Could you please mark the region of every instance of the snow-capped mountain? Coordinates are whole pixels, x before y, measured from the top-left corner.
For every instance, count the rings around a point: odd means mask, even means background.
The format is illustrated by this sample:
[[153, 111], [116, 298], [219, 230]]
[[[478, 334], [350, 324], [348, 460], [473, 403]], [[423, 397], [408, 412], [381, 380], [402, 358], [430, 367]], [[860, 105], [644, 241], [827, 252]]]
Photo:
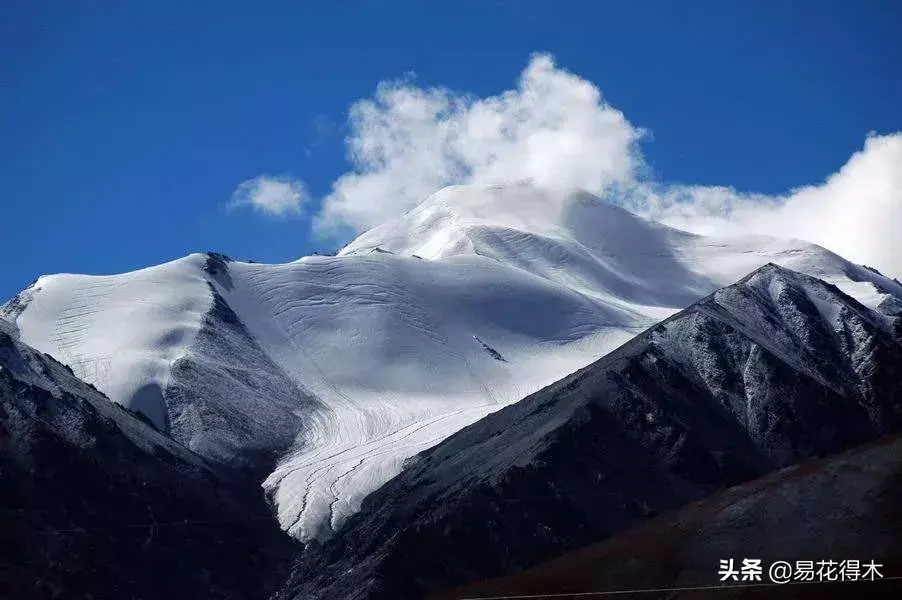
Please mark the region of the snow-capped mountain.
[[599, 540], [658, 513], [805, 458], [837, 452], [902, 428], [902, 339], [898, 315], [871, 310], [832, 285], [770, 263], [660, 323], [593, 364], [532, 395], [469, 426], [409, 461], [404, 470], [364, 501], [361, 511], [348, 520], [341, 534], [314, 551], [302, 554], [282, 598], [402, 599], [423, 597], [427, 592], [523, 569], [562, 552]]
[[280, 570], [296, 547], [268, 517], [269, 509], [257, 483], [218, 470], [139, 416], [106, 399], [100, 392], [75, 377], [65, 366], [19, 341], [15, 327], [0, 318], [0, 548], [0, 596], [7, 598], [242, 598], [263, 597], [282, 581]]
[[457, 431], [596, 360], [651, 325], [770, 261], [826, 280], [871, 308], [902, 292], [899, 284], [810, 243], [766, 238], [720, 239], [693, 235], [647, 221], [595, 197], [515, 186], [494, 188], [453, 187], [441, 191], [404, 216], [362, 235], [335, 257], [307, 257], [285, 265], [239, 263], [215, 254], [198, 254], [136, 272], [110, 276], [56, 275], [42, 277], [1, 309], [18, 326], [23, 341], [57, 358], [116, 402], [147, 416], [156, 427], [212, 461], [252, 470], [275, 500], [281, 526], [303, 541], [326, 537], [360, 507], [361, 499], [400, 472], [405, 460]]

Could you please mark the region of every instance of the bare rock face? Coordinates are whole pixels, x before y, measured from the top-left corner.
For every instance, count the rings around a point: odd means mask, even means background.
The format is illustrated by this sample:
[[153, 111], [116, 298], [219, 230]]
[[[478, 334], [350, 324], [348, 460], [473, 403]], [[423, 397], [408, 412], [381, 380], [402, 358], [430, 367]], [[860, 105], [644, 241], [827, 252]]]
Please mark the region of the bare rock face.
[[521, 570], [565, 551], [597, 541], [659, 513], [806, 458], [835, 453], [900, 429], [902, 422], [902, 349], [897, 316], [868, 309], [830, 284], [771, 264], [674, 315], [590, 366], [470, 426], [409, 460], [403, 472], [366, 499], [361, 512], [349, 520], [340, 536], [304, 551], [280, 597], [312, 599], [418, 598], [438, 589]]

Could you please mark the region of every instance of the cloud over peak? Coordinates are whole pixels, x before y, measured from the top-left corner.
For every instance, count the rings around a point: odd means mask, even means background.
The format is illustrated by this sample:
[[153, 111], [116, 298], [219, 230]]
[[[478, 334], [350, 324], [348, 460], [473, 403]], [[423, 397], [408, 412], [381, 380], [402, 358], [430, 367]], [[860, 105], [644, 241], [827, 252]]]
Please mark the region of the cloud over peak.
[[449, 184], [493, 184], [529, 181], [541, 186], [579, 188], [599, 193], [612, 186], [632, 181], [640, 156], [635, 147], [643, 132], [629, 123], [621, 112], [604, 103], [600, 90], [587, 81], [556, 66], [549, 54], [534, 55], [520, 77], [516, 88], [488, 98], [475, 98], [442, 88], [417, 88], [409, 79], [379, 84], [374, 98], [357, 101], [350, 110], [349, 160], [353, 169], [337, 179], [325, 200], [317, 225], [322, 231], [346, 224], [359, 231], [376, 225], [419, 203], [431, 193]]
[[713, 234], [754, 233], [803, 239], [823, 246], [853, 261], [874, 266], [894, 276], [902, 276], [902, 132], [884, 135], [868, 134], [862, 149], [853, 154], [846, 164], [820, 184], [807, 186], [776, 196], [739, 192], [729, 187], [644, 185], [632, 197], [629, 208], [652, 219], [698, 233]]
[[[533, 54], [514, 88], [483, 99], [440, 87], [421, 87], [411, 78], [380, 83], [372, 97], [356, 101], [349, 110], [347, 145], [349, 170], [335, 179], [328, 194], [320, 200], [313, 222], [317, 234], [335, 237], [361, 232], [398, 216], [443, 187], [453, 184], [493, 185], [527, 182], [540, 187], [584, 190], [618, 199], [624, 206], [644, 216], [698, 233], [737, 234], [750, 233], [799, 238], [817, 243], [856, 262], [868, 264], [897, 277], [902, 274], [902, 134], [868, 135], [863, 148], [821, 183], [770, 196], [721, 186], [675, 185], [648, 179], [639, 143], [646, 132], [629, 122], [622, 112], [607, 104], [598, 86], [557, 66], [549, 54]], [[273, 217], [299, 213], [308, 196], [300, 181], [262, 176], [240, 184], [231, 205], [248, 205]]]

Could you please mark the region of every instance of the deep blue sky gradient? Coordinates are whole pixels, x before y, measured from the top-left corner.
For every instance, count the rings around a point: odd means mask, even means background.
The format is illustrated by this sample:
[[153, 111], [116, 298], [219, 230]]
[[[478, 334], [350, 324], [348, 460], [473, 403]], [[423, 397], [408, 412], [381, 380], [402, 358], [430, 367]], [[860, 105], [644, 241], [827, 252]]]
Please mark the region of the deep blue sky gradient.
[[0, 178], [2, 182], [0, 302], [44, 272], [112, 273], [148, 266], [195, 251], [217, 250], [238, 258], [274, 262], [294, 259], [330, 244], [310, 237], [305, 220], [274, 221], [246, 212], [223, 209], [237, 183], [263, 173], [290, 174], [304, 179], [318, 196], [328, 191], [330, 182], [345, 170], [343, 123], [349, 104], [372, 93], [377, 83], [414, 71], [421, 85], [440, 85], [482, 96], [511, 88], [533, 51], [550, 51], [559, 65], [596, 83], [610, 102], [653, 136], [641, 146], [657, 178], [673, 182], [732, 185], [740, 190], [773, 193], [824, 179], [861, 147], [867, 132], [902, 131], [902, 2], [767, 0], [727, 2], [507, 0], [312, 2], [180, 2], [12, 0], [0, 6]]

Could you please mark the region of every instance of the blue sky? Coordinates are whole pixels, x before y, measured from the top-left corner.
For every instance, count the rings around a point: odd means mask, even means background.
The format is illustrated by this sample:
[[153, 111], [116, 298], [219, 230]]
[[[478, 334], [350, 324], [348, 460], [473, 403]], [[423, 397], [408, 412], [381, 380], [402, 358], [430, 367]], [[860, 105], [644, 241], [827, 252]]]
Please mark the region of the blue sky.
[[[660, 182], [729, 187], [742, 193], [780, 195], [800, 186], [821, 183], [863, 148], [868, 132], [886, 135], [902, 130], [902, 4], [889, 1], [755, 2], [578, 2], [533, 0], [433, 2], [61, 2], [13, 0], [0, 9], [0, 174], [3, 183], [0, 300], [11, 296], [40, 274], [58, 272], [113, 273], [151, 265], [195, 251], [217, 250], [241, 259], [276, 262], [335, 247], [339, 240], [312, 235], [309, 222], [335, 180], [349, 169], [346, 159], [347, 111], [354, 102], [372, 96], [379, 82], [416, 74], [408, 83], [421, 89], [439, 85], [482, 98], [513, 88], [534, 51], [551, 53], [557, 66], [595, 85], [634, 127], [648, 131], [639, 144], [647, 176]], [[265, 173], [303, 179], [310, 198], [301, 216], [274, 219], [243, 208], [227, 209], [238, 184]]]

